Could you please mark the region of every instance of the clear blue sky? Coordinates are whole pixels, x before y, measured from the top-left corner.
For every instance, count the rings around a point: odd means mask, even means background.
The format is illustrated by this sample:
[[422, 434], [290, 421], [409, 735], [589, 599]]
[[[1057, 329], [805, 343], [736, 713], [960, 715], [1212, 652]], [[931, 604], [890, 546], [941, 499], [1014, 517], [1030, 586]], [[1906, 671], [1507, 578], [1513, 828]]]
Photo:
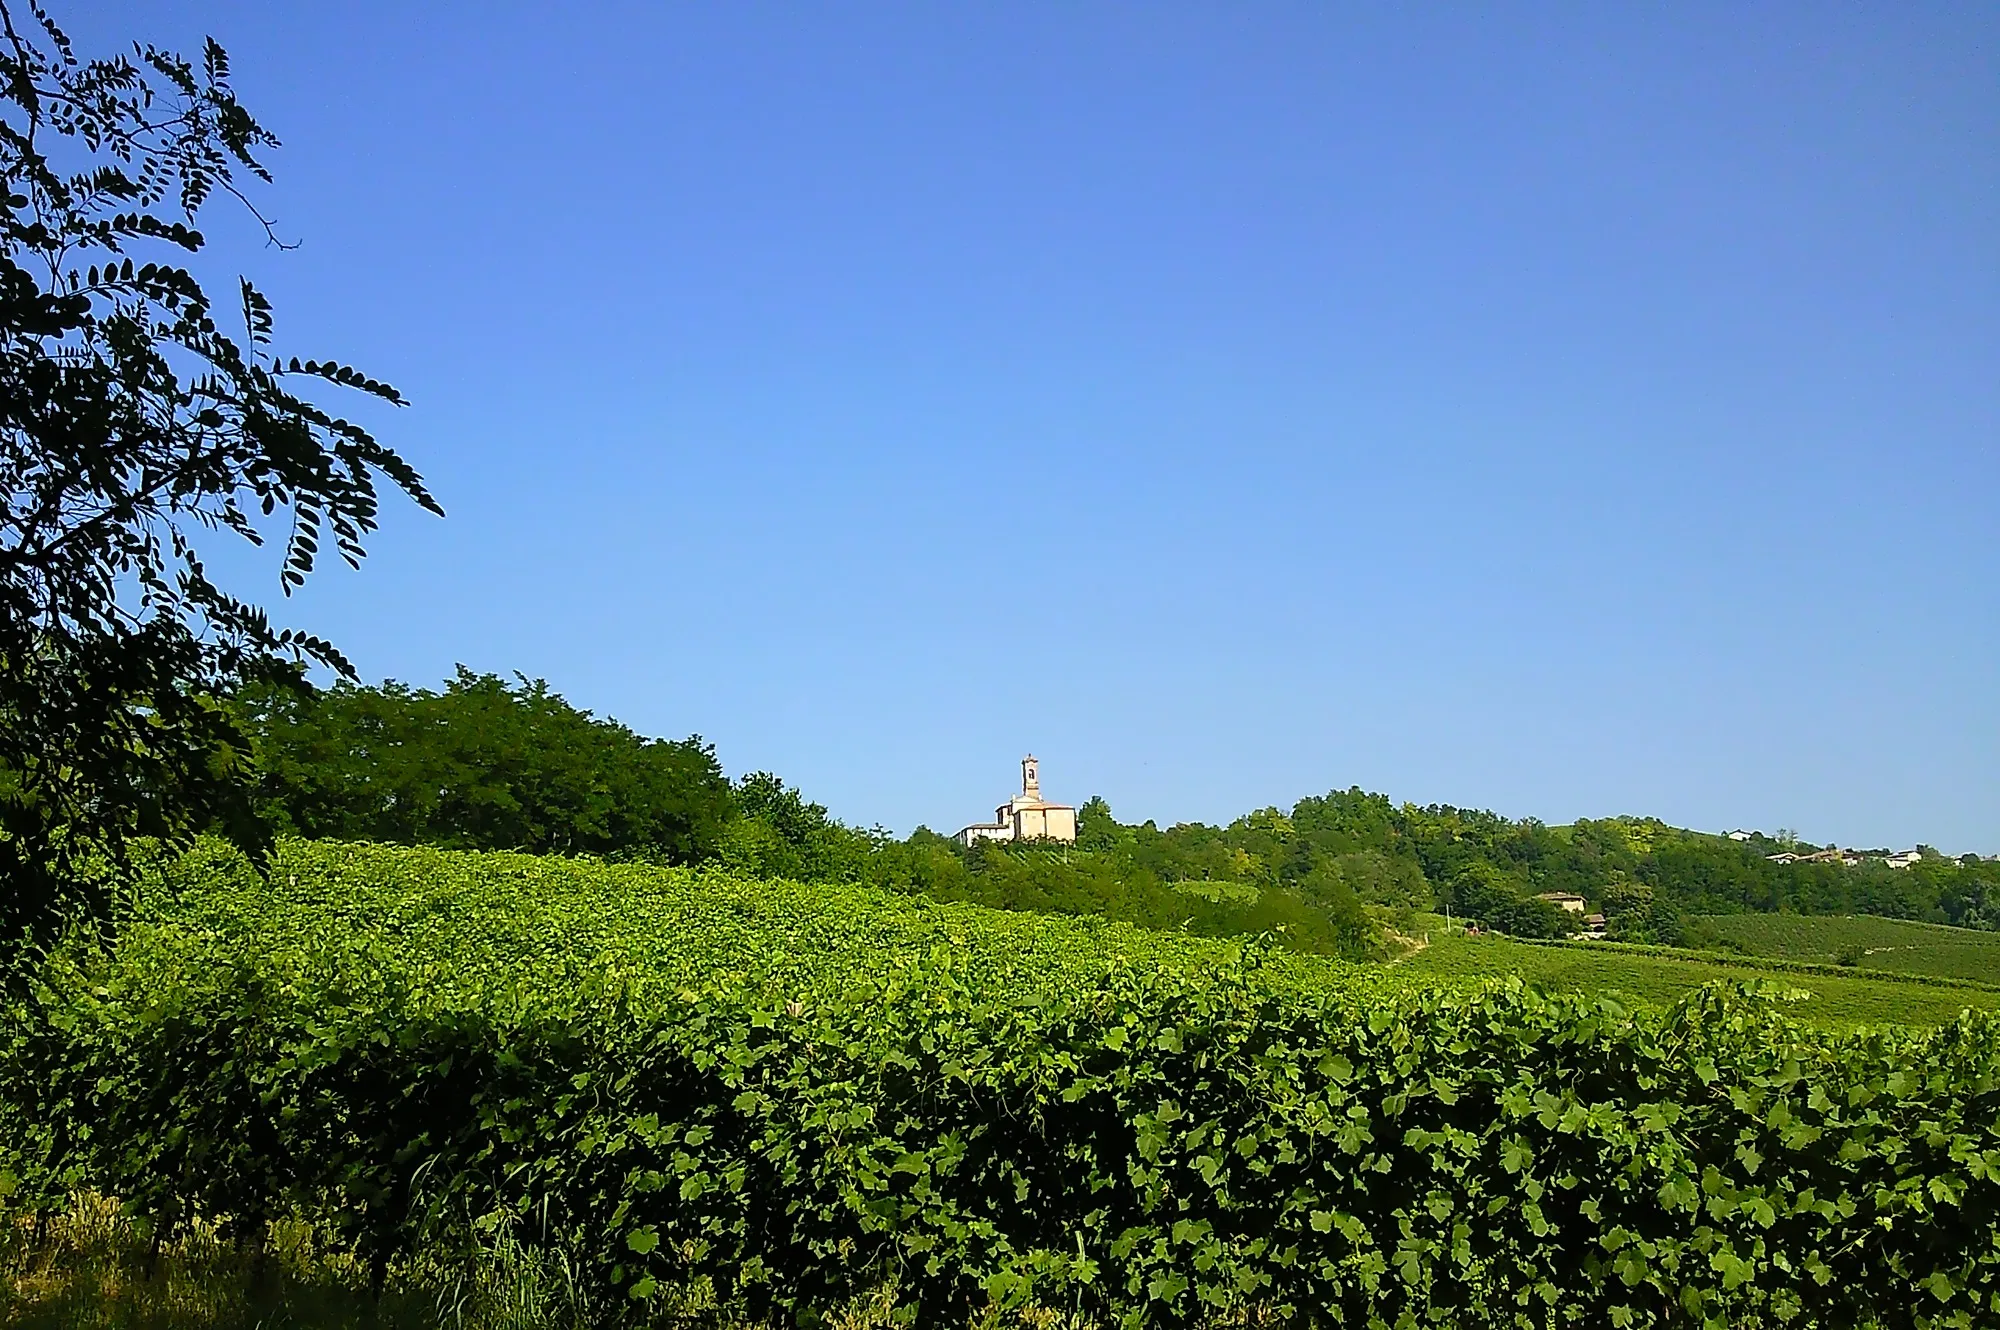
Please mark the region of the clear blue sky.
[[62, 7], [79, 38], [222, 39], [247, 102], [287, 141], [262, 200], [303, 248], [279, 255], [215, 214], [216, 257], [273, 293], [285, 350], [346, 359], [402, 387], [414, 404], [380, 423], [440, 493], [445, 521], [394, 505], [361, 574], [329, 570], [281, 613], [346, 645], [365, 675], [436, 684], [456, 663], [545, 677], [574, 702], [659, 735], [706, 735], [731, 771], [772, 768], [853, 821], [950, 829], [990, 811], [1033, 749], [1052, 797], [1105, 795], [1123, 819], [1210, 820], [1346, 785], [1552, 820], [1640, 811], [1702, 828], [1793, 826], [1814, 840], [2000, 851], [2000, 8], [1991, 5], [1703, 6], [249, 4]]

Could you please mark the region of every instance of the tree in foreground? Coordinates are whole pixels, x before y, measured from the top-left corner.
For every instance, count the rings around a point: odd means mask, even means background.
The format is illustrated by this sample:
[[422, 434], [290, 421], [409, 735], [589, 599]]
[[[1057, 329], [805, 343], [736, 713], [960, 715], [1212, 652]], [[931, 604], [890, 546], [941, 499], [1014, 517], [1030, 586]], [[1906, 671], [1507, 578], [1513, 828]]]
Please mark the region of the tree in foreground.
[[210, 40], [198, 64], [145, 45], [117, 57], [84, 60], [43, 10], [0, 1], [0, 939], [43, 933], [73, 911], [106, 908], [98, 866], [118, 863], [141, 836], [175, 841], [204, 825], [252, 830], [244, 738], [217, 699], [253, 679], [298, 679], [300, 663], [353, 673], [334, 645], [311, 635], [274, 629], [264, 611], [211, 582], [193, 539], [217, 531], [261, 545], [268, 531], [282, 544], [278, 578], [287, 595], [310, 574], [325, 540], [352, 566], [377, 521], [381, 477], [431, 511], [442, 512], [413, 469], [367, 431], [300, 394], [329, 383], [398, 405], [397, 391], [339, 363], [281, 358], [273, 348], [272, 306], [246, 279], [219, 302], [182, 264], [205, 245], [196, 216], [218, 196], [272, 232], [242, 191], [246, 179], [270, 180], [256, 154], [277, 144], [235, 98], [225, 52]]

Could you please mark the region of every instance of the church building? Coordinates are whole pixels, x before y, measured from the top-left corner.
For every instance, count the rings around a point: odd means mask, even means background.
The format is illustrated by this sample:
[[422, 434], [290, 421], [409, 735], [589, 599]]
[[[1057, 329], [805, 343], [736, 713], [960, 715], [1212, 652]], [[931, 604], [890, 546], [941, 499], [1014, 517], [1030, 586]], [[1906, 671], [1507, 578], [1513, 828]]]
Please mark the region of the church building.
[[994, 823], [968, 825], [957, 833], [955, 839], [968, 846], [982, 840], [1047, 840], [1072, 843], [1076, 841], [1076, 809], [1072, 806], [1044, 802], [1040, 793], [1037, 759], [1031, 754], [1022, 760], [1022, 792], [997, 808]]

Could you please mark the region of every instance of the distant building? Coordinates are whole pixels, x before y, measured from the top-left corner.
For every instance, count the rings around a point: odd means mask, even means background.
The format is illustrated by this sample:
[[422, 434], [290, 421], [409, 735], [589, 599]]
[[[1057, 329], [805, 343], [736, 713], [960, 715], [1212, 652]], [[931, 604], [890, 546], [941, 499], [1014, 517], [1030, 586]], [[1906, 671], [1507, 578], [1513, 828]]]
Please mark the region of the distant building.
[[1739, 829], [1724, 833], [1727, 838], [1733, 841], [1744, 842], [1751, 840], [1761, 833]]
[[1582, 935], [1587, 939], [1596, 940], [1602, 940], [1607, 937], [1608, 930], [1606, 917], [1601, 913], [1590, 913], [1585, 915], [1584, 920], [1585, 927]]
[[1584, 915], [1588, 901], [1584, 896], [1566, 892], [1539, 892], [1539, 898], [1573, 914]]
[[1923, 858], [1922, 852], [1914, 849], [1898, 852], [1843, 850], [1833, 848], [1802, 855], [1786, 852], [1765, 856], [1769, 861], [1785, 865], [1800, 863], [1837, 863], [1847, 867], [1855, 867], [1871, 861], [1882, 863], [1892, 869], [1906, 869]]
[[1022, 760], [1022, 792], [997, 808], [994, 822], [966, 826], [957, 833], [955, 839], [968, 846], [982, 840], [1008, 841], [1037, 839], [1071, 843], [1076, 841], [1076, 809], [1072, 806], [1050, 803], [1042, 799], [1039, 784], [1037, 759], [1030, 754]]

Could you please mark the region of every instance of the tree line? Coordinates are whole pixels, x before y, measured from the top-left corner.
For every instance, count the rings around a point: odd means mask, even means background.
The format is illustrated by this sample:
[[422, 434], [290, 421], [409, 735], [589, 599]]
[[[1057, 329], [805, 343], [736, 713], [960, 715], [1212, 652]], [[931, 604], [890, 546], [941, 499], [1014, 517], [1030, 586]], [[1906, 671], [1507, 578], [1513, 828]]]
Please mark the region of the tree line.
[[1097, 915], [1213, 936], [1272, 931], [1305, 951], [1362, 955], [1372, 933], [1356, 898], [1330, 882], [1280, 875], [1267, 891], [1228, 893], [1185, 889], [1182, 879], [1197, 875], [1174, 848], [1186, 833], [1119, 827], [1100, 800], [1083, 810], [1086, 846], [980, 844], [969, 848], [923, 827], [900, 841], [879, 828], [850, 827], [776, 775], [757, 771], [729, 781], [712, 746], [697, 735], [678, 740], [653, 739], [571, 705], [542, 682], [460, 670], [439, 689], [348, 683], [312, 690], [296, 679], [254, 683], [232, 698], [230, 712], [249, 739], [256, 819], [271, 834], [469, 849], [507, 849], [723, 868], [750, 876], [862, 882], [941, 899], [1041, 912]]
[[748, 875], [863, 882], [930, 897], [1044, 912], [1097, 915], [1208, 935], [1272, 932], [1301, 950], [1366, 955], [1383, 929], [1436, 910], [1519, 936], [1557, 936], [1578, 923], [1541, 896], [1574, 892], [1606, 915], [1612, 937], [1659, 943], [1707, 942], [1689, 916], [1732, 912], [1865, 913], [1986, 928], [2000, 927], [2000, 863], [1930, 854], [1911, 868], [1771, 862], [1778, 843], [1761, 837], [1741, 842], [1640, 818], [1606, 818], [1557, 827], [1480, 810], [1398, 803], [1356, 787], [1249, 813], [1225, 825], [1121, 823], [1101, 796], [1081, 806], [1076, 844], [982, 842], [970, 847], [924, 827], [905, 837], [844, 824], [798, 789], [766, 771], [728, 779], [712, 745], [698, 737], [659, 740], [572, 706], [541, 681], [460, 670], [439, 689], [345, 683], [314, 691], [295, 679], [255, 683], [235, 696], [230, 709], [250, 741], [257, 817], [276, 834], [715, 865]]

